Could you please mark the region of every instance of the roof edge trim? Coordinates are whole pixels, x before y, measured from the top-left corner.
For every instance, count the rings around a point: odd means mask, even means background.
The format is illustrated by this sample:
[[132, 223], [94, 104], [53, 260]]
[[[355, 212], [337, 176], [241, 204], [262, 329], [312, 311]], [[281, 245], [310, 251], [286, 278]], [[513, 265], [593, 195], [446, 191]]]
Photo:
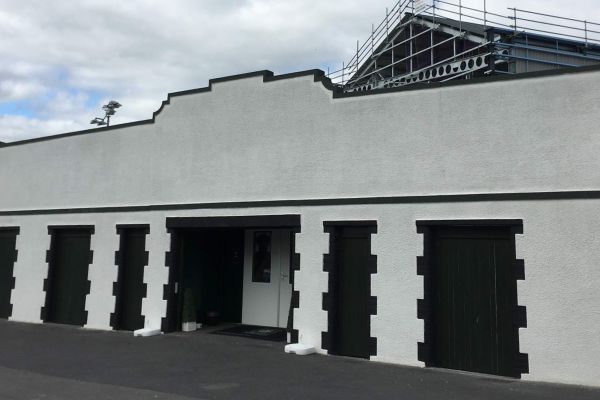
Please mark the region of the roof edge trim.
[[11, 142], [0, 142], [0, 148], [3, 148], [64, 138], [86, 134], [102, 133], [107, 131], [155, 123], [156, 117], [161, 113], [165, 106], [170, 104], [170, 98], [200, 93], [211, 92], [213, 84], [262, 76], [264, 83], [313, 75], [315, 82], [320, 82], [327, 89], [332, 92], [333, 98], [349, 98], [408, 91], [436, 89], [464, 85], [483, 84], [487, 83], [556, 76], [568, 74], [600, 71], [600, 64], [583, 67], [573, 67], [516, 74], [484, 77], [467, 80], [459, 80], [444, 82], [420, 83], [394, 88], [377, 89], [369, 91], [344, 93], [326, 77], [324, 71], [317, 69], [306, 70], [287, 74], [276, 75], [271, 71], [265, 70], [211, 79], [208, 86], [200, 88], [176, 92], [170, 92], [157, 111], [153, 112], [152, 118], [138, 121], [114, 125], [107, 127], [90, 129]]
[[330, 79], [326, 77], [324, 71], [317, 69], [311, 69], [297, 72], [278, 75], [274, 75], [272, 71], [266, 70], [262, 70], [246, 73], [210, 79], [208, 86], [189, 90], [168, 93], [167, 99], [162, 102], [158, 110], [154, 111], [150, 119], [143, 120], [97, 128], [93, 128], [84, 130], [65, 133], [34, 138], [11, 142], [0, 142], [0, 148], [5, 147], [9, 147], [52, 140], [87, 134], [100, 133], [118, 129], [155, 123], [157, 116], [162, 112], [166, 105], [170, 104], [171, 98], [176, 97], [201, 93], [211, 92], [213, 84], [256, 77], [262, 77], [264, 83], [307, 76], [314, 76], [314, 82], [321, 82], [328, 89], [335, 93], [338, 89], [333, 85]]

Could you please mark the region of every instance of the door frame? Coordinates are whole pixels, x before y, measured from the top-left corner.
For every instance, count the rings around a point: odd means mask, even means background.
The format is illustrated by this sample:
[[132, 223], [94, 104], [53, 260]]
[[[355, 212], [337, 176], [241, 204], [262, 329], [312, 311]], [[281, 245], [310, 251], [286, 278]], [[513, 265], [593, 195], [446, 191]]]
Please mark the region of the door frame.
[[14, 236], [15, 243], [14, 248], [11, 254], [6, 254], [7, 257], [12, 257], [12, 264], [10, 276], [10, 282], [8, 282], [8, 286], [10, 287], [9, 294], [8, 304], [6, 304], [6, 318], [10, 318], [12, 315], [13, 306], [12, 301], [12, 291], [14, 291], [16, 279], [14, 275], [15, 271], [14, 269], [15, 265], [18, 260], [18, 237], [20, 234], [20, 227], [16, 226], [8, 226], [4, 227], [0, 227], [0, 234]]
[[[143, 304], [143, 299], [147, 297], [147, 285], [144, 281], [146, 269], [149, 263], [149, 252], [147, 249], [147, 237], [150, 233], [150, 224], [118, 224], [116, 227], [116, 233], [119, 237], [119, 249], [115, 253], [115, 264], [118, 268], [117, 276], [117, 280], [113, 282], [113, 291], [112, 293], [115, 298], [115, 307], [113, 312], [110, 316], [110, 326], [115, 330], [122, 329], [120, 325], [122, 316], [120, 314], [122, 305], [124, 288], [123, 281], [124, 268], [126, 268], [124, 256], [125, 243], [128, 234], [132, 231], [137, 231], [143, 233], [145, 246], [144, 251], [144, 265], [142, 275], [142, 280], [141, 284], [142, 288], [141, 294]], [[145, 316], [140, 309], [140, 318], [144, 323], [142, 329], [145, 325]]]
[[[377, 220], [355, 220], [351, 221], [323, 221], [324, 232], [329, 234], [329, 249], [328, 253], [323, 255], [323, 271], [328, 274], [328, 291], [322, 294], [322, 310], [327, 312], [328, 316], [328, 322], [327, 331], [321, 332], [321, 348], [328, 351], [328, 354], [335, 354], [335, 344], [333, 343], [337, 322], [337, 309], [336, 304], [338, 300], [335, 295], [338, 284], [338, 277], [336, 261], [337, 256], [336, 239], [337, 241], [336, 232], [340, 227], [363, 227], [370, 236], [377, 233]], [[368, 272], [369, 302], [368, 308], [370, 316], [377, 315], [377, 296], [372, 296], [371, 275], [377, 274], [377, 256], [370, 253], [369, 258]], [[366, 359], [377, 355], [377, 338], [371, 336], [369, 339], [369, 355]], [[372, 245], [372, 237], [368, 240]], [[369, 322], [369, 333], [371, 329]]]
[[[85, 283], [87, 285], [84, 289], [85, 297], [84, 304], [87, 302], [87, 297], [90, 293], [91, 287], [91, 282], [89, 274], [89, 267], [93, 262], [93, 256], [94, 252], [93, 247], [93, 236], [95, 233], [95, 225], [51, 225], [47, 227], [50, 238], [50, 246], [46, 253], [47, 275], [43, 282], [43, 289], [45, 298], [44, 305], [41, 309], [40, 318], [43, 322], [48, 322], [48, 310], [51, 299], [51, 295], [50, 291], [52, 287], [52, 273], [53, 263], [55, 262], [56, 240], [56, 233], [61, 231], [72, 230], [76, 231], [78, 230], [89, 234], [90, 238], [90, 244], [87, 279]], [[88, 315], [87, 306], [84, 305], [83, 322], [80, 326], [85, 326], [87, 323]]]
[[[434, 342], [433, 336], [434, 330], [433, 304], [435, 249], [436, 228], [463, 228], [468, 227], [484, 229], [507, 228], [509, 235], [513, 274], [515, 281], [525, 280], [524, 261], [516, 258], [515, 234], [523, 234], [523, 219], [466, 219], [464, 220], [416, 220], [416, 232], [423, 235], [423, 241], [424, 245], [423, 256], [417, 256], [417, 275], [423, 276], [424, 286], [424, 299], [417, 299], [417, 318], [424, 321], [424, 341], [418, 343], [418, 360], [425, 363], [425, 367], [435, 367]], [[526, 307], [518, 305], [516, 290], [510, 297], [514, 305], [513, 324], [514, 334], [517, 340], [516, 353], [513, 357], [513, 377], [521, 378], [522, 373], [529, 373], [528, 354], [519, 352], [519, 328], [527, 328]]]
[[[162, 318], [161, 327], [162, 332], [175, 332], [180, 330], [178, 326], [178, 302], [182, 291], [177, 292], [176, 288], [179, 283], [179, 269], [181, 246], [182, 230], [186, 229], [274, 229], [283, 228], [290, 229], [296, 233], [300, 232], [301, 218], [300, 214], [284, 214], [280, 215], [261, 215], [194, 217], [166, 217], [166, 229], [171, 238], [170, 249], [165, 255], [165, 265], [169, 270], [167, 283], [163, 287], [163, 298], [167, 303], [166, 316]], [[287, 330], [291, 337], [292, 342], [298, 339], [298, 331], [293, 329], [293, 309], [299, 306], [299, 293], [295, 289], [293, 276], [292, 278], [292, 294], [290, 314]], [[300, 268], [300, 257], [293, 249], [293, 264], [290, 270], [291, 275]]]

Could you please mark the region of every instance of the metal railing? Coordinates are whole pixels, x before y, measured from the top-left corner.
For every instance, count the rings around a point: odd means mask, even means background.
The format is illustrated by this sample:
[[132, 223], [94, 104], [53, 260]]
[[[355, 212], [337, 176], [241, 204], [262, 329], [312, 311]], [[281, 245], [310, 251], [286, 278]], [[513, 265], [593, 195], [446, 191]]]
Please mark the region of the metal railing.
[[[327, 73], [328, 77], [336, 84], [347, 90], [355, 90], [354, 85], [362, 84], [364, 88], [382, 87], [399, 82], [408, 84], [416, 81], [406, 78], [440, 65], [448, 65], [460, 61], [460, 57], [472, 57], [484, 47], [498, 44], [497, 48], [490, 50], [486, 55], [498, 55], [500, 61], [523, 60], [538, 63], [548, 63], [558, 67], [578, 65], [559, 61], [558, 56], [570, 56], [594, 62], [600, 61], [600, 51], [593, 54], [583, 54], [561, 50], [558, 41], [555, 49], [526, 44], [498, 42], [498, 37], [483, 35], [481, 44], [468, 51], [454, 54], [450, 57], [434, 63], [433, 53], [437, 47], [452, 39], [460, 37], [472, 29], [468, 24], [476, 24], [483, 27], [484, 32], [490, 29], [517, 37], [522, 36], [541, 37], [545, 40], [565, 41], [588, 48], [592, 47], [598, 49], [600, 45], [600, 23], [509, 7], [510, 15], [503, 15], [488, 9], [486, 0], [482, 0], [482, 8], [475, 8], [462, 5], [462, 0], [429, 0], [429, 5], [415, 13], [415, 0], [399, 0], [390, 10], [386, 9], [385, 18], [376, 26], [372, 24], [370, 37], [361, 44], [357, 40], [356, 51], [349, 61], [342, 63], [341, 68]], [[452, 19], [455, 32], [450, 39], [444, 39], [434, 43], [433, 36], [439, 25]], [[412, 69], [412, 59], [428, 51], [431, 52], [431, 65], [416, 70]], [[413, 51], [413, 41], [426, 33], [432, 36], [429, 47]], [[555, 62], [528, 56], [530, 50], [533, 54], [546, 52], [558, 58]], [[449, 80], [468, 76], [471, 70], [461, 71], [439, 80]], [[396, 51], [402, 46], [409, 46], [410, 52], [395, 59]], [[394, 67], [405, 63], [411, 67], [396, 76]], [[427, 22], [429, 28], [415, 32], [412, 28], [415, 23], [423, 24]], [[381, 62], [380, 57], [384, 54], [391, 54], [391, 61]], [[522, 49], [526, 55], [514, 55], [512, 49]], [[391, 76], [382, 76], [383, 71], [391, 72]]]
[[398, 25], [401, 21], [409, 5], [413, 5], [414, 0], [400, 0], [390, 9], [386, 9], [386, 16], [376, 28], [373, 24], [371, 34], [368, 39], [364, 41], [362, 45], [357, 40], [356, 52], [348, 62], [342, 63], [342, 68], [330, 72], [328, 75], [333, 82], [344, 84], [347, 78], [357, 72], [359, 67], [369, 58], [373, 58], [375, 48], [379, 47], [382, 41], [390, 37], [390, 29], [399, 29]]

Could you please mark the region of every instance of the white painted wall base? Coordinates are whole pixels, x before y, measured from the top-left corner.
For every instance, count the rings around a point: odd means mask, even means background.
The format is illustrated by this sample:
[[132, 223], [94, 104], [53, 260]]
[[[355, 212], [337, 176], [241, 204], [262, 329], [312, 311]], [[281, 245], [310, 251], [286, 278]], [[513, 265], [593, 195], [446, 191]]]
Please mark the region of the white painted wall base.
[[149, 337], [154, 336], [162, 334], [161, 333], [160, 329], [155, 329], [143, 328], [133, 332], [134, 337]]
[[295, 343], [293, 344], [289, 344], [285, 346], [284, 350], [286, 353], [290, 353], [298, 355], [307, 355], [314, 354], [316, 351], [315, 347], [308, 345], [299, 343]]

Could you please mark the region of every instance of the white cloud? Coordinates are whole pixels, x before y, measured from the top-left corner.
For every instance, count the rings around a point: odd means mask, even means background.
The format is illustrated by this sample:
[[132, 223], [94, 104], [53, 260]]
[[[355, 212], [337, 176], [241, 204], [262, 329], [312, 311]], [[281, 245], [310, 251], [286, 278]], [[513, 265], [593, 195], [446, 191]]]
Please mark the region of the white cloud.
[[42, 120], [35, 118], [28, 118], [21, 116], [7, 115], [5, 116], [0, 116], [0, 132], [4, 133], [2, 139], [7, 142], [26, 139], [53, 134], [74, 131], [89, 128], [78, 121], [53, 118], [52, 119]]
[[[131, 0], [125, 1], [95, 0], [36, 2], [17, 0], [0, 0], [0, 107], [10, 101], [26, 100], [32, 104], [33, 118], [6, 115], [0, 118], [0, 140], [11, 140], [87, 128], [91, 118], [98, 115], [103, 102], [114, 98], [124, 104], [113, 121], [117, 123], [149, 118], [169, 92], [205, 86], [210, 78], [264, 69], [282, 73], [311, 68], [336, 68], [354, 52], [356, 40], [366, 40], [373, 22], [377, 23], [385, 16], [385, 8], [393, 6], [394, 0], [348, 1], [298, 0], [294, 1], [270, 0]], [[541, 3], [535, 0], [518, 0], [519, 8], [538, 9], [552, 13], [563, 11], [568, 16], [600, 20], [600, 2], [588, 0], [548, 0]], [[507, 14], [506, 7], [516, 1], [486, 0], [490, 9]], [[480, 7], [482, 0], [463, 0], [463, 5]], [[93, 101], [97, 93], [102, 99]]]
[[36, 95], [41, 94], [44, 89], [40, 82], [21, 80], [23, 81], [5, 79], [0, 82], [0, 98], [8, 100], [19, 100], [31, 97]]

